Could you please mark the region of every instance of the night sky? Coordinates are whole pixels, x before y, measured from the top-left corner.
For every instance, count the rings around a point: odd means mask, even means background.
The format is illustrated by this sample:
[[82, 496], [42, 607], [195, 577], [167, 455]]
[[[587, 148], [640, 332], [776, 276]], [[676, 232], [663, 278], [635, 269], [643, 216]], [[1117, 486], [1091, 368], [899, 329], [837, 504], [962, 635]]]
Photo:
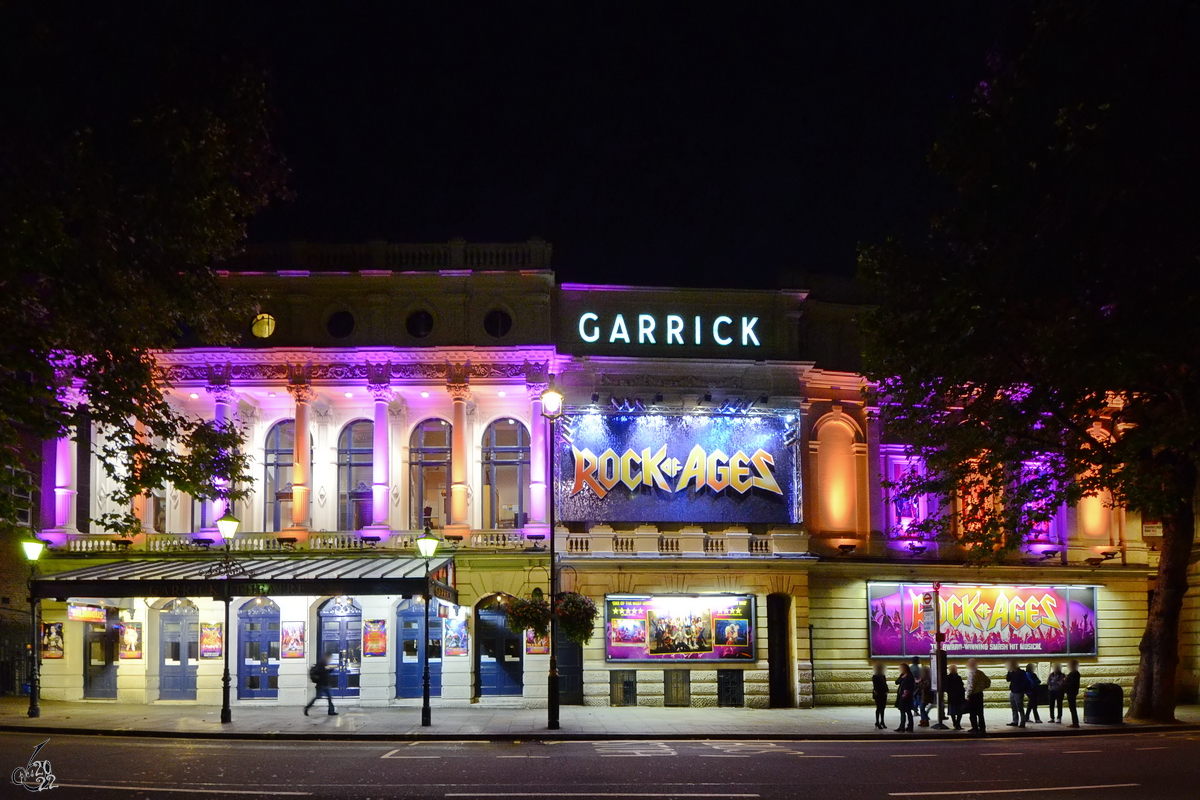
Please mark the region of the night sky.
[[384, 4], [347, 9], [329, 4], [254, 10], [244, 23], [271, 74], [279, 146], [289, 159], [295, 200], [279, 203], [252, 222], [251, 241], [438, 242], [460, 235], [470, 241], [522, 241], [537, 235], [553, 243], [559, 280], [639, 284], [773, 287], [798, 284], [801, 274], [853, 275], [856, 245], [894, 233], [918, 233], [943, 194], [924, 162], [943, 115], [984, 75], [984, 56], [1004, 26], [1011, 3], [959, 2], [789, 4], [557, 4]]

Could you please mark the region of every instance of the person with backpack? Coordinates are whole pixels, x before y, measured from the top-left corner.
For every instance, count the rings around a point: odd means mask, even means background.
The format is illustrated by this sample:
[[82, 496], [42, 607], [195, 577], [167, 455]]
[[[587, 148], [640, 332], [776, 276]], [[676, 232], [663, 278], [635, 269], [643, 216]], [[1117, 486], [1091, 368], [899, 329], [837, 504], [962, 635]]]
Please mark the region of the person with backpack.
[[1007, 665], [1007, 671], [1005, 677], [1009, 684], [1010, 693], [1009, 697], [1012, 720], [1007, 726], [1025, 728], [1026, 726], [1024, 703], [1029, 684], [1027, 673], [1021, 669], [1015, 659], [1010, 659]]
[[330, 674], [327, 656], [323, 653], [318, 653], [316, 661], [310, 669], [309, 674], [310, 679], [315, 685], [316, 690], [314, 698], [304, 707], [304, 715], [308, 716], [310, 708], [324, 695], [328, 702], [328, 715], [337, 715], [332, 699], [330, 687]]
[[1038, 710], [1038, 694], [1042, 683], [1036, 671], [1036, 665], [1030, 662], [1026, 668], [1027, 680], [1029, 684], [1026, 691], [1026, 695], [1028, 699], [1024, 714], [1025, 721], [1028, 722], [1031, 714], [1033, 718], [1033, 722], [1040, 724], [1042, 722]]
[[1066, 677], [1062, 671], [1060, 663], [1054, 662], [1051, 666], [1051, 670], [1047, 679], [1049, 716], [1052, 723], [1061, 723], [1062, 719]]

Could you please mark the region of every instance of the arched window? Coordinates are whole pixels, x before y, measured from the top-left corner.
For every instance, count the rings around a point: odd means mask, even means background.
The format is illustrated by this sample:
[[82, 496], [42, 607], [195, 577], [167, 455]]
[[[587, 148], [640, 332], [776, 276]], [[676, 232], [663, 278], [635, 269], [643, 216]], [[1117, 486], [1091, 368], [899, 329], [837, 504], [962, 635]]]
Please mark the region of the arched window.
[[489, 425], [484, 434], [482, 445], [483, 485], [483, 524], [486, 529], [521, 528], [526, 524], [530, 500], [530, 435], [524, 425], [512, 418], [502, 418]]
[[414, 531], [425, 527], [440, 528], [446, 523], [449, 512], [449, 480], [451, 461], [451, 436], [452, 426], [444, 420], [430, 418], [417, 425], [410, 438], [410, 517]]
[[373, 422], [369, 420], [357, 420], [345, 426], [339, 436], [337, 457], [338, 475], [338, 530], [347, 531], [359, 530], [371, 523], [372, 511]]
[[[264, 531], [270, 532], [283, 530], [290, 524], [291, 516], [295, 435], [295, 420], [284, 420], [275, 424], [267, 433], [264, 449]], [[312, 475], [311, 462], [312, 447], [310, 434], [310, 463], [309, 474]]]

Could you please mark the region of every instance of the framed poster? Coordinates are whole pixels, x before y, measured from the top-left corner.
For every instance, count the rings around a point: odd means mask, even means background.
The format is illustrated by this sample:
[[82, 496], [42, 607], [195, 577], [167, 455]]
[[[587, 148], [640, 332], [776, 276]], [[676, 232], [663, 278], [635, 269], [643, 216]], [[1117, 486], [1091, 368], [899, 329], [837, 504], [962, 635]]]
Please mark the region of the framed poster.
[[281, 623], [281, 657], [285, 659], [292, 658], [305, 658], [305, 621]]
[[200, 659], [207, 659], [221, 658], [223, 654], [223, 623], [202, 623], [200, 625]]
[[68, 620], [75, 621], [95, 622], [102, 623], [106, 623], [106, 612], [104, 608], [95, 606], [85, 605], [67, 604]]
[[63, 622], [53, 622], [51, 623], [42, 623], [42, 641], [41, 650], [43, 659], [64, 659]]
[[[1096, 587], [942, 584], [937, 600], [944, 650], [952, 657], [1096, 656]], [[924, 595], [934, 592], [930, 584], [868, 583], [868, 625], [871, 658], [906, 657], [931, 653], [935, 634], [923, 625], [922, 603]]]
[[445, 619], [443, 623], [443, 651], [446, 656], [468, 656], [468, 641], [467, 626], [465, 617], [451, 617]]
[[525, 629], [525, 651], [526, 655], [548, 655], [550, 651], [548, 636], [537, 636], [532, 629]]
[[753, 595], [698, 595], [614, 596], [605, 598], [606, 660], [610, 662], [631, 661], [748, 661], [755, 659], [755, 599]]
[[143, 627], [141, 622], [126, 622], [121, 624], [121, 634], [119, 659], [142, 659]]
[[386, 627], [386, 620], [364, 620], [363, 625], [362, 651], [364, 657], [379, 657], [386, 656], [387, 652]]

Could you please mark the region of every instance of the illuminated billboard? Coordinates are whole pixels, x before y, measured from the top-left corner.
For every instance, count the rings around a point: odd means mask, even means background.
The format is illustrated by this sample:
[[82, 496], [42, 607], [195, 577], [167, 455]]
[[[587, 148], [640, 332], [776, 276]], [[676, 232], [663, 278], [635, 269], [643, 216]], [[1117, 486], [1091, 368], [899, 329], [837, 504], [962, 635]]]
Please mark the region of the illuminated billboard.
[[[1088, 656], [1097, 654], [1096, 595], [1095, 587], [965, 585], [941, 584], [938, 607], [945, 651], [952, 657]], [[931, 654], [934, 633], [922, 630], [921, 596], [934, 590], [930, 584], [868, 583], [868, 624], [871, 657], [902, 657]]]
[[555, 468], [557, 515], [562, 521], [607, 522], [765, 523], [792, 524], [800, 522], [800, 490], [793, 436], [798, 414], [674, 414], [640, 413], [620, 414], [581, 413], [567, 415], [557, 428]]
[[714, 595], [708, 596], [661, 595], [657, 596], [608, 596], [605, 600], [605, 659], [610, 662], [639, 661], [752, 661], [755, 657], [755, 604], [753, 595]]

